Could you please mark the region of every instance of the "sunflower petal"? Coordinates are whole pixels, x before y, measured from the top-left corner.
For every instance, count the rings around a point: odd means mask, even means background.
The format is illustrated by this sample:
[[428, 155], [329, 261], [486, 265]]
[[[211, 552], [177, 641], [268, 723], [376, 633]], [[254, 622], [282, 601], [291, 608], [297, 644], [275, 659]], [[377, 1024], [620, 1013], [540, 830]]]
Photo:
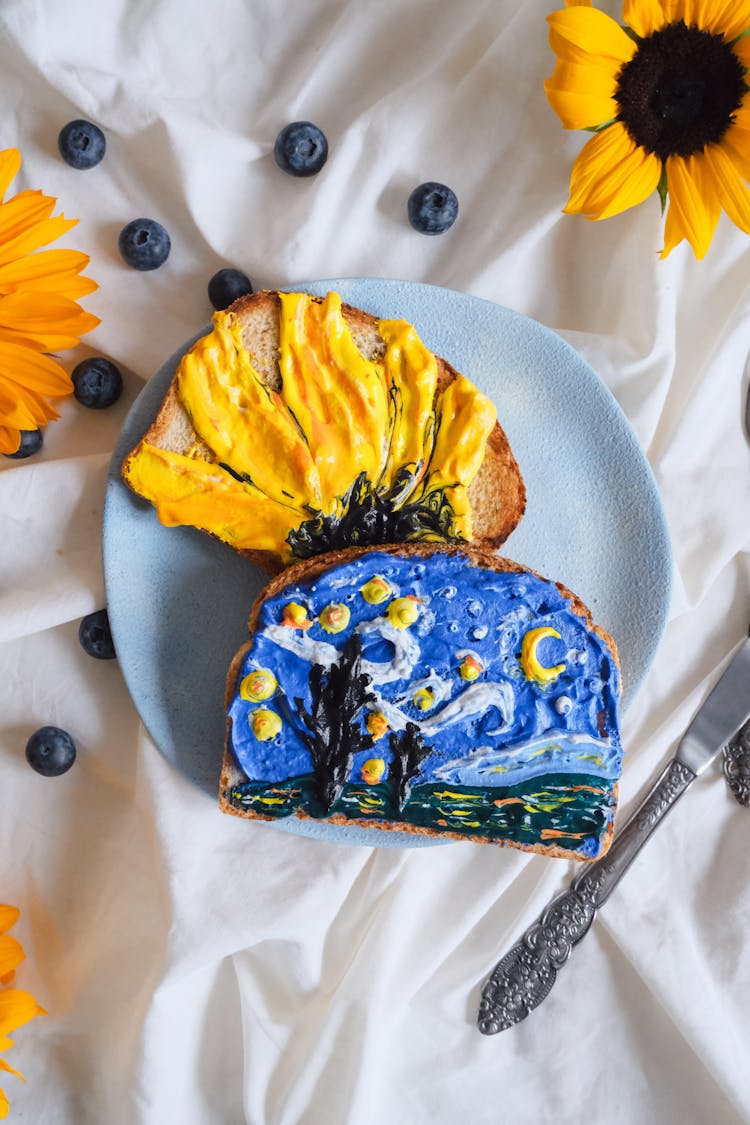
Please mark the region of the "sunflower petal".
[[706, 147], [703, 154], [704, 168], [704, 179], [711, 179], [713, 183], [713, 190], [721, 206], [735, 225], [745, 233], [750, 233], [750, 193], [730, 155], [726, 153], [721, 145], [717, 144]]
[[672, 156], [667, 158], [666, 164], [669, 204], [665, 225], [665, 244], [659, 256], [664, 259], [683, 238], [688, 240], [697, 258], [702, 259], [709, 248], [720, 214], [720, 206], [710, 184], [702, 174], [701, 157], [688, 157]]
[[0, 297], [0, 338], [15, 340], [45, 352], [75, 347], [80, 341], [80, 337], [94, 328], [99, 322], [98, 318], [82, 309], [77, 303], [55, 293], [19, 291]]
[[570, 199], [564, 210], [568, 213], [581, 213], [596, 220], [614, 216], [642, 202], [656, 189], [662, 172], [661, 160], [636, 145], [621, 124], [616, 123], [589, 140], [577, 159], [572, 170]]
[[7, 385], [0, 384], [0, 424], [11, 429], [24, 430], [35, 429], [47, 421], [44, 399], [20, 387], [17, 392], [13, 394], [9, 392]]
[[4, 1059], [0, 1058], [0, 1070], [11, 1074], [25, 1082], [26, 1080], [23, 1075], [8, 1064]]
[[5, 243], [0, 243], [0, 266], [30, 253], [58, 239], [78, 223], [77, 219], [68, 220], [63, 216], [56, 216], [39, 222], [27, 230]]
[[664, 7], [660, 0], [624, 0], [622, 14], [623, 22], [629, 27], [640, 37], [646, 37], [663, 27], [666, 23]]
[[42, 291], [55, 292], [70, 299], [75, 299], [97, 288], [97, 284], [92, 280], [79, 276], [89, 263], [89, 256], [76, 250], [44, 250], [0, 267], [0, 294], [21, 290], [38, 292]]
[[733, 126], [725, 135], [721, 142], [721, 147], [730, 159], [744, 180], [750, 182], [750, 130], [744, 130]]
[[750, 68], [750, 36], [745, 36], [733, 44], [732, 49], [734, 53], [740, 60], [745, 69]]
[[684, 21], [687, 26], [695, 26], [714, 34], [723, 35], [726, 41], [730, 42], [750, 27], [750, 0], [672, 0], [672, 19]]
[[571, 201], [567, 209], [579, 210], [578, 205], [572, 205], [575, 191], [585, 195], [588, 190], [600, 177], [602, 173], [614, 167], [628, 153], [630, 140], [623, 126], [619, 123], [615, 123], [599, 132], [587, 142], [575, 160], [571, 173]]
[[24, 190], [0, 206], [0, 245], [18, 238], [34, 228], [37, 224], [50, 217], [57, 201], [54, 197], [47, 196], [38, 190]]
[[[5, 904], [0, 904], [0, 934], [4, 933], [14, 926], [20, 915], [20, 911], [16, 907]], [[4, 155], [0, 152], [0, 158]]]
[[0, 979], [14, 972], [17, 967], [24, 959], [25, 954], [21, 944], [14, 938], [6, 934], [0, 935]]
[[[594, 56], [603, 56], [624, 63], [631, 59], [637, 48], [636, 44], [614, 20], [599, 9], [577, 6], [552, 13], [546, 19], [556, 34], [559, 45], [558, 55], [562, 58], [568, 58], [564, 45], [569, 44]], [[574, 53], [570, 61], [580, 61], [580, 57]]]
[[0, 1034], [6, 1034], [13, 1031], [22, 1026], [38, 1015], [47, 1014], [30, 993], [18, 989], [0, 990]]
[[20, 152], [14, 148], [9, 148], [0, 152], [0, 200], [4, 196], [11, 182], [18, 172], [21, 166], [21, 159]]
[[[20, 446], [20, 430], [3, 425], [0, 425], [0, 453], [7, 454], [11, 454], [17, 452]], [[0, 1036], [0, 1049], [2, 1049], [1, 1040]]]
[[12, 389], [24, 387], [36, 393], [53, 397], [64, 397], [72, 393], [73, 387], [70, 377], [63, 367], [55, 360], [12, 342], [0, 338], [0, 387], [5, 383], [9, 383]]
[[544, 86], [550, 104], [560, 118], [564, 127], [570, 129], [586, 129], [603, 123], [618, 115], [618, 106], [612, 95], [615, 88], [615, 79], [606, 69], [560, 60], [557, 64], [551, 77], [545, 81]]
[[9, 1110], [9, 1103], [7, 1097], [1, 1087], [0, 1089], [0, 1119], [4, 1119], [7, 1118]]

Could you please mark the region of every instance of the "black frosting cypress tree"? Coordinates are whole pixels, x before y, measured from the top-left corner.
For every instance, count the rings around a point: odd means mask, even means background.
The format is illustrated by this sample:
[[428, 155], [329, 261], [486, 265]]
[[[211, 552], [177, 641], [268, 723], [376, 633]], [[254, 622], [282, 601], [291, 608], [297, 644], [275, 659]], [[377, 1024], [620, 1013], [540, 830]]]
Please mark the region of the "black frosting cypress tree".
[[431, 748], [425, 744], [417, 723], [407, 722], [404, 732], [391, 732], [389, 739], [393, 758], [390, 767], [390, 777], [394, 791], [395, 802], [399, 813], [402, 812], [410, 793], [412, 780], [418, 774], [421, 763], [429, 756]]
[[327, 668], [319, 664], [313, 665], [309, 679], [313, 710], [308, 712], [300, 698], [295, 700], [300, 715], [307, 729], [299, 732], [311, 754], [316, 791], [325, 817], [339, 797], [352, 767], [354, 754], [373, 745], [372, 737], [362, 729], [357, 720], [366, 704], [374, 702], [374, 694], [368, 690], [372, 678], [360, 671], [361, 657], [361, 640], [359, 634], [353, 633], [342, 649], [340, 662]]

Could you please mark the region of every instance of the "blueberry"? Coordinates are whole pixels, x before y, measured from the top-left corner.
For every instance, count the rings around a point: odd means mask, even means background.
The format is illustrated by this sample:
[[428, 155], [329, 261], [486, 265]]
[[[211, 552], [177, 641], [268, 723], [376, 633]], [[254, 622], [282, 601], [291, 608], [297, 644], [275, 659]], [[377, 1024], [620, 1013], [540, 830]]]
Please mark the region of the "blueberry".
[[123, 228], [119, 236], [119, 250], [125, 262], [132, 267], [141, 271], [149, 271], [158, 268], [166, 261], [172, 246], [167, 230], [157, 221], [147, 218], [140, 218], [132, 221]]
[[61, 157], [72, 167], [79, 170], [89, 169], [97, 165], [105, 155], [106, 147], [105, 137], [100, 128], [90, 122], [78, 119], [70, 122], [63, 127], [58, 136], [58, 147]]
[[96, 409], [104, 409], [115, 403], [122, 393], [123, 383], [119, 369], [110, 361], [102, 357], [95, 357], [84, 360], [75, 367], [72, 373], [75, 397], [84, 406]]
[[435, 235], [442, 233], [449, 229], [455, 221], [458, 213], [458, 200], [453, 190], [443, 184], [435, 182], [425, 182], [414, 189], [409, 197], [407, 207], [409, 221], [416, 230], [424, 234]]
[[304, 177], [313, 175], [320, 171], [328, 157], [328, 145], [326, 137], [316, 125], [306, 121], [292, 122], [284, 127], [275, 139], [274, 156], [279, 167], [284, 171], [296, 177]]
[[36, 731], [28, 740], [25, 753], [29, 766], [42, 776], [51, 777], [59, 776], [69, 770], [75, 761], [76, 749], [74, 741], [66, 731], [54, 726], [45, 726]]
[[20, 445], [17, 451], [6, 456], [13, 459], [24, 459], [29, 457], [36, 453], [41, 449], [43, 442], [43, 436], [41, 428], [33, 430], [20, 430]]
[[224, 310], [237, 299], [253, 292], [252, 284], [249, 279], [242, 271], [232, 268], [223, 268], [213, 275], [208, 284], [208, 297], [215, 310]]
[[81, 620], [79, 628], [79, 641], [86, 652], [91, 656], [97, 659], [104, 660], [114, 659], [116, 655], [106, 608], [94, 612], [86, 616]]

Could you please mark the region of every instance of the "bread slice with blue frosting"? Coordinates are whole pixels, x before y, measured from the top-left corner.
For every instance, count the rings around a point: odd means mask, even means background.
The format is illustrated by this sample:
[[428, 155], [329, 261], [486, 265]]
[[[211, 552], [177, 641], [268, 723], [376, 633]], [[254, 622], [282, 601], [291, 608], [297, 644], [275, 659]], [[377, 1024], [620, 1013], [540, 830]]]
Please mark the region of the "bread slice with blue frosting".
[[271, 581], [251, 609], [248, 641], [234, 659], [227, 678], [227, 732], [218, 803], [224, 812], [253, 819], [316, 818], [344, 827], [349, 825], [502, 845], [578, 860], [594, 859], [607, 851], [612, 835], [622, 757], [619, 727], [620, 666], [615, 642], [572, 591], [478, 545], [405, 544], [336, 552], [292, 567]]

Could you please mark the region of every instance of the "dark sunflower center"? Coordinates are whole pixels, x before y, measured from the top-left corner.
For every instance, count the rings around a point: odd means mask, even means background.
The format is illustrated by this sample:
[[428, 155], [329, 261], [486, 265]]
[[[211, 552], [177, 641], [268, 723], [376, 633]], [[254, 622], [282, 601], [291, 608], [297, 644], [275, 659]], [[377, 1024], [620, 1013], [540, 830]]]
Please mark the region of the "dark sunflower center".
[[640, 41], [634, 56], [620, 71], [615, 96], [623, 123], [636, 144], [663, 159], [671, 155], [688, 156], [721, 139], [731, 122], [733, 113], [739, 108], [746, 89], [743, 66], [723, 37], [679, 22], [667, 26]]

